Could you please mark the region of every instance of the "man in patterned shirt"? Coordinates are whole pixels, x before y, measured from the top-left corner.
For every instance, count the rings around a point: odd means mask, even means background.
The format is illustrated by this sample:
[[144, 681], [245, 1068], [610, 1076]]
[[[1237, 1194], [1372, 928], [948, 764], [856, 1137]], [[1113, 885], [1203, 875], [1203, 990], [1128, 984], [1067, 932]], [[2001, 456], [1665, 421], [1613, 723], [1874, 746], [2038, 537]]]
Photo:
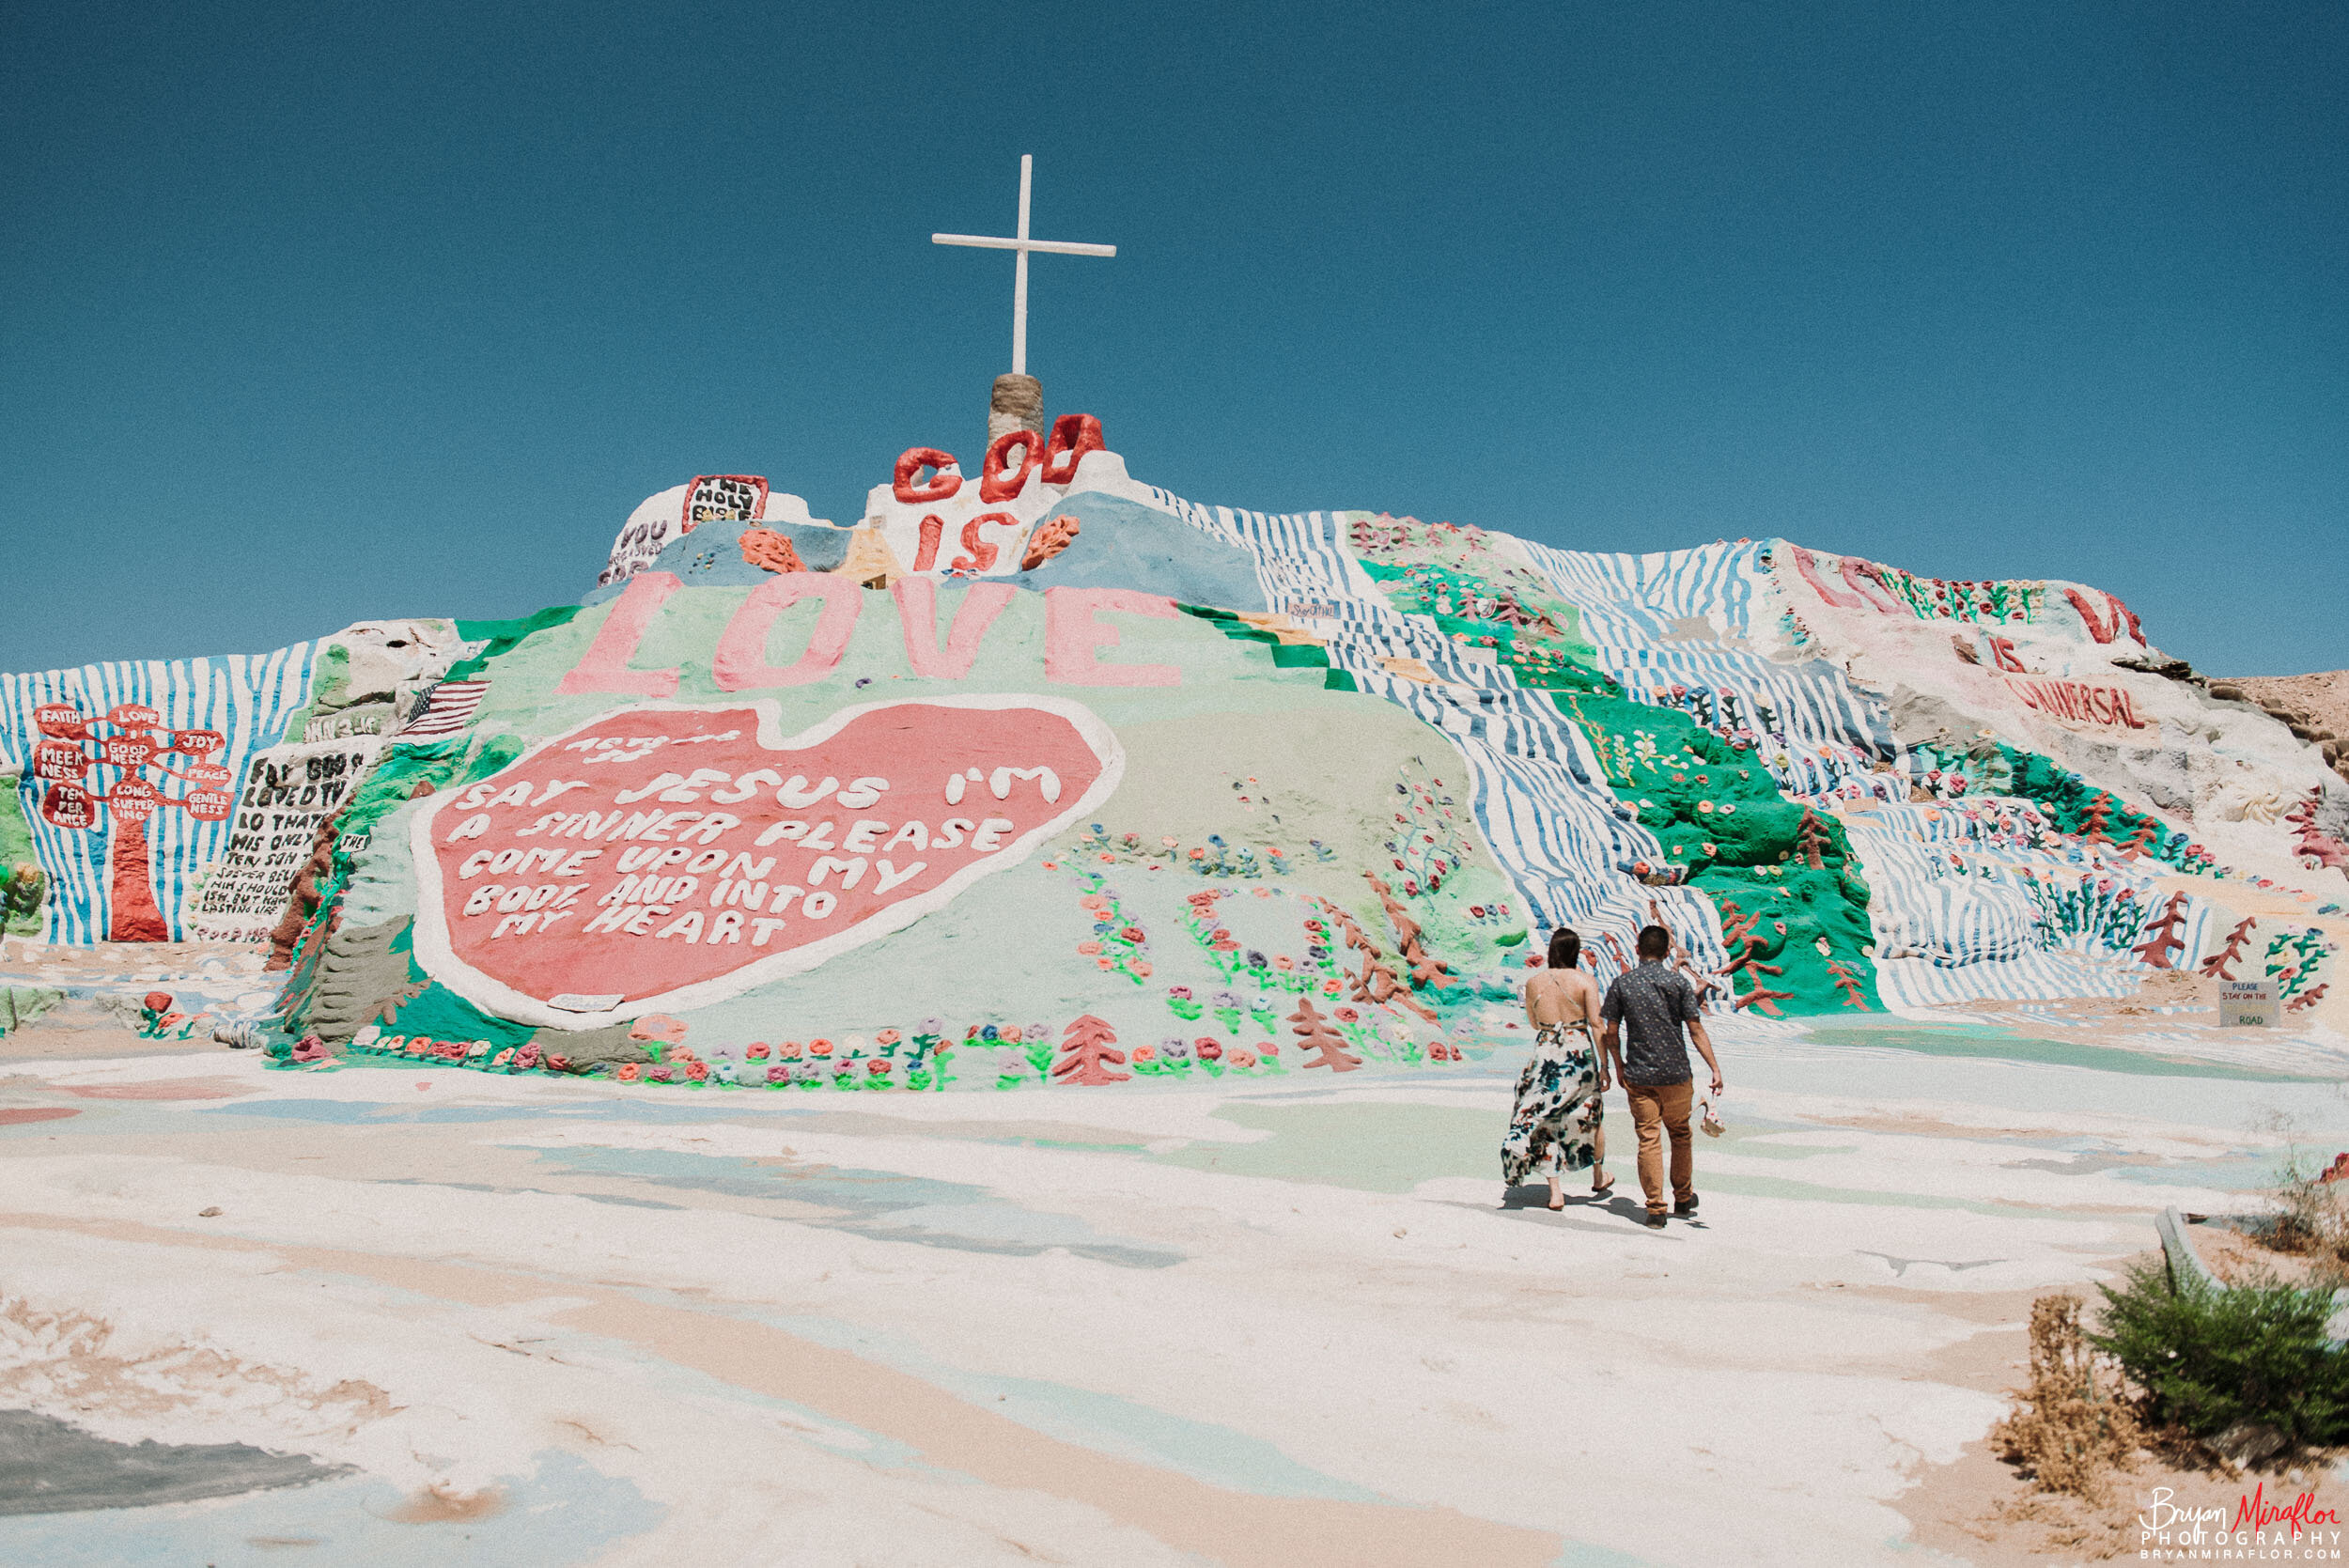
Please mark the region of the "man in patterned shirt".
[[[1710, 1094], [1718, 1097], [1724, 1089], [1719, 1063], [1702, 1020], [1699, 1000], [1688, 979], [1663, 963], [1672, 943], [1667, 928], [1649, 924], [1636, 939], [1640, 965], [1619, 976], [1608, 988], [1601, 1010], [1605, 1027], [1600, 1044], [1611, 1074], [1626, 1087], [1638, 1140], [1638, 1170], [1647, 1206], [1646, 1224], [1658, 1229], [1666, 1225], [1661, 1141], [1668, 1132], [1671, 1142], [1671, 1185], [1677, 1217], [1689, 1218], [1697, 1209], [1689, 1121], [1694, 1084], [1682, 1032], [1683, 1025], [1711, 1071]], [[1619, 1054], [1619, 1035], [1628, 1036]]]

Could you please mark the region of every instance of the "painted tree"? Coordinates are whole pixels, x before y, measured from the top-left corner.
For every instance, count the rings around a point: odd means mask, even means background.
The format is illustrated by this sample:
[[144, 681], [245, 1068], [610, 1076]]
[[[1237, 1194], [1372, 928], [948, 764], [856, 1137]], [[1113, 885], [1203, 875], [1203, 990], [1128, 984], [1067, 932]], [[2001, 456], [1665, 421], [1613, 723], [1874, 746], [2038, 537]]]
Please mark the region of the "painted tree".
[[1724, 946], [1733, 956], [1722, 971], [1735, 987], [1736, 975], [1744, 971], [1752, 988], [1735, 997], [1735, 1008], [1754, 1007], [1769, 1017], [1782, 1016], [1775, 1002], [1791, 999], [1793, 993], [1771, 988], [1764, 976], [1778, 977], [1783, 974], [1783, 966], [1763, 962], [1758, 955], [1767, 940], [1754, 932], [1760, 916], [1744, 912], [1733, 898], [1721, 901]]
[[1809, 806], [1805, 806], [1798, 825], [1797, 848], [1804, 862], [1812, 870], [1823, 869], [1825, 852], [1832, 846], [1831, 839], [1825, 825]]
[[1127, 1054], [1112, 1048], [1117, 1037], [1112, 1024], [1087, 1013], [1074, 1019], [1065, 1030], [1063, 1047], [1066, 1053], [1051, 1068], [1050, 1078], [1061, 1082], [1090, 1086], [1100, 1086], [1129, 1079], [1132, 1074], [1110, 1071], [1104, 1063], [1126, 1063]]
[[2258, 918], [2254, 916], [2245, 918], [2231, 931], [2221, 951], [2205, 959], [2199, 970], [2203, 976], [2226, 980], [2234, 979], [2231, 967], [2243, 957]]
[[[43, 785], [39, 812], [51, 825], [78, 831], [98, 830], [102, 817], [107, 825], [111, 892], [107, 940], [164, 941], [170, 935], [153, 889], [148, 823], [160, 810], [179, 810], [202, 822], [226, 821], [234, 808], [230, 770], [209, 760], [225, 750], [226, 737], [214, 730], [171, 730], [154, 707], [126, 702], [101, 715], [88, 718], [68, 704], [44, 704], [35, 709], [35, 721], [43, 738], [35, 748], [32, 774]], [[174, 755], [188, 759], [177, 768], [164, 760]], [[179, 794], [168, 793], [173, 783], [184, 786]], [[93, 788], [101, 777], [112, 782]]]
[[1310, 999], [1300, 998], [1299, 1009], [1288, 1017], [1301, 1048], [1319, 1054], [1302, 1064], [1305, 1068], [1325, 1067], [1339, 1073], [1354, 1070], [1361, 1065], [1361, 1059], [1348, 1051], [1344, 1038], [1315, 1008]]
[[1843, 1007], [1865, 1011], [1870, 1010], [1864, 995], [1864, 986], [1858, 970], [1852, 966], [1840, 959], [1829, 959], [1826, 967], [1835, 985], [1846, 993]]
[[2173, 969], [2170, 954], [2183, 950], [2184, 941], [2179, 933], [2185, 923], [2186, 894], [2173, 892], [2164, 908], [2143, 933], [2144, 939], [2131, 951], [2149, 966], [2158, 969]]
[[2097, 790], [2083, 810], [2079, 834], [2087, 842], [2109, 842], [2108, 827], [2113, 809], [2112, 800], [2106, 791]]

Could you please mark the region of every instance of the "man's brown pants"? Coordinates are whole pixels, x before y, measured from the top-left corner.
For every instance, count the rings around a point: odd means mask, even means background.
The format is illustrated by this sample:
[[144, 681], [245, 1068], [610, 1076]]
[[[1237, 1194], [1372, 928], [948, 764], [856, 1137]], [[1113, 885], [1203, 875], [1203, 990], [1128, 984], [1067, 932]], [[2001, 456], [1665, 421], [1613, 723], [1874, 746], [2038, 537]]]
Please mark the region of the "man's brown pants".
[[1684, 1204], [1693, 1200], [1693, 1149], [1689, 1123], [1693, 1095], [1693, 1079], [1667, 1085], [1626, 1085], [1638, 1141], [1637, 1167], [1647, 1207], [1653, 1214], [1665, 1211], [1662, 1141], [1668, 1132], [1671, 1142], [1671, 1190], [1674, 1202]]

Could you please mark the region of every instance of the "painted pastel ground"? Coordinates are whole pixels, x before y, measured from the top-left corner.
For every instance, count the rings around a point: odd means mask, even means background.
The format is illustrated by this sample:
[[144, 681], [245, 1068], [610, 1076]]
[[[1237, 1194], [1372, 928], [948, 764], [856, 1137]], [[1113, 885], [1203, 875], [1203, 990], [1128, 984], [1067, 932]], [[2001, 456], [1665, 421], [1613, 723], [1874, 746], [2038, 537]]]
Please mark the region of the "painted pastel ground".
[[[1614, 1199], [1549, 1215], [1499, 1188], [1496, 1151], [1518, 1046], [1444, 1076], [1133, 1084], [1115, 1094], [801, 1095], [520, 1078], [409, 1064], [286, 1074], [255, 1052], [38, 1024], [0, 1044], [0, 1256], [7, 1258], [0, 1405], [59, 1418], [91, 1438], [308, 1455], [314, 1473], [213, 1498], [0, 1516], [0, 1561], [56, 1563], [1613, 1563], [1947, 1562], [1931, 1514], [2002, 1406], [2032, 1294], [2102, 1277], [2153, 1246], [2156, 1209], [2226, 1210], [2274, 1166], [2282, 1114], [2312, 1147], [2349, 1145], [2338, 1057], [2324, 1041], [2215, 1029], [2188, 1015], [2070, 1016], [2050, 1007], [2030, 1019], [1723, 1024], [1729, 1135], [1702, 1148], [1703, 1223], [1640, 1228], [1617, 1102]], [[150, 976], [184, 986], [201, 949], [146, 953]]]

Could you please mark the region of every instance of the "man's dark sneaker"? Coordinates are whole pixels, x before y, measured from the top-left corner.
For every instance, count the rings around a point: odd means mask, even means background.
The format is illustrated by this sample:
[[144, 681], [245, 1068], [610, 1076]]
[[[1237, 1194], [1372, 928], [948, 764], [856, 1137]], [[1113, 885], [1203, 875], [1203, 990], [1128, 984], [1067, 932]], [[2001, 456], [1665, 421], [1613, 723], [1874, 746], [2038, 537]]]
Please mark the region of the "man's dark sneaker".
[[1651, 1228], [1664, 1228], [1667, 1223], [1666, 1216], [1662, 1210], [1650, 1210], [1645, 1213], [1644, 1223]]
[[1673, 1212], [1674, 1217], [1686, 1219], [1695, 1214], [1699, 1206], [1699, 1198], [1692, 1195], [1689, 1199], [1676, 1203]]

